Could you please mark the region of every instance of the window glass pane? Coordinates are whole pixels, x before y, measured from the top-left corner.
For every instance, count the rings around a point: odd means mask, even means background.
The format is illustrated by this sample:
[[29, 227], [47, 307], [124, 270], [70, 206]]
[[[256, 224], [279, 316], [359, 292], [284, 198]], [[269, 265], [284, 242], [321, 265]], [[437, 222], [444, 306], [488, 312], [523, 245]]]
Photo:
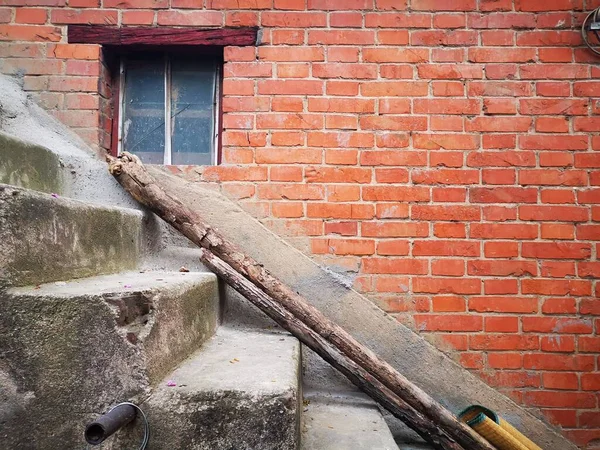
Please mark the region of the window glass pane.
[[122, 146], [123, 150], [137, 154], [144, 163], [157, 164], [164, 164], [165, 134], [165, 59], [157, 58], [147, 60], [127, 60], [125, 68], [125, 83], [123, 113]]
[[215, 86], [217, 74], [217, 66], [215, 60], [194, 61], [172, 58], [171, 63], [171, 131], [172, 135], [171, 144], [172, 164], [188, 164], [209, 165], [213, 163], [213, 157], [215, 137]]

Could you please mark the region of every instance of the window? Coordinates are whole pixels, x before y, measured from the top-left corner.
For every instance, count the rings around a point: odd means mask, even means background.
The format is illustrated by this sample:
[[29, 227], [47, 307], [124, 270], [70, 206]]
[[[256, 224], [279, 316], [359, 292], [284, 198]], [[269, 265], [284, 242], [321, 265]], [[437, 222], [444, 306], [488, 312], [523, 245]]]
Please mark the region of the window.
[[219, 134], [220, 61], [214, 56], [208, 55], [197, 56], [169, 54], [132, 54], [121, 58], [120, 70], [118, 150], [136, 153], [144, 163], [174, 165], [216, 165]]

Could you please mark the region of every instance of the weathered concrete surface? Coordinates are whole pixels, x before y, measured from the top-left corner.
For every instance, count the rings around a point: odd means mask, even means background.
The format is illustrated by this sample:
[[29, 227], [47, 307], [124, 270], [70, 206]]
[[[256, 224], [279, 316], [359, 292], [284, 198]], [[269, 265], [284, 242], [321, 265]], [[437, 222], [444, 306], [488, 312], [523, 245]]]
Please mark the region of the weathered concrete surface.
[[215, 192], [167, 173], [157, 167], [148, 167], [151, 173], [169, 186], [169, 190], [188, 206], [197, 211], [211, 225], [219, 230], [245, 252], [263, 264], [270, 271], [310, 301], [327, 316], [342, 326], [361, 342], [367, 345], [396, 368], [409, 379], [455, 413], [474, 403], [490, 406], [519, 429], [524, 430], [531, 439], [546, 450], [576, 450], [575, 446], [544, 422], [480, 380], [439, 351], [421, 337], [382, 311], [367, 299], [321, 268], [305, 255], [293, 248], [246, 213], [236, 204]]
[[353, 395], [328, 395], [321, 391], [304, 392], [305, 406], [303, 413], [301, 450], [399, 450], [391, 433], [376, 404], [369, 398], [360, 393]]
[[0, 286], [36, 284], [59, 280], [64, 280], [136, 269], [141, 249], [142, 213], [136, 210], [106, 207], [88, 204], [60, 197], [55, 199], [51, 195], [0, 184]]
[[58, 285], [54, 283], [38, 287], [12, 288], [0, 294], [0, 405], [0, 449], [74, 449], [83, 447], [82, 431], [86, 422], [116, 403], [147, 394], [153, 381], [160, 379], [194, 351], [213, 334], [217, 324], [218, 303], [216, 276], [204, 273], [150, 273], [126, 273], [74, 281]]
[[[21, 88], [17, 80], [0, 74], [0, 130], [14, 139], [21, 140], [21, 151], [28, 151], [28, 147], [33, 144], [44, 147], [61, 160], [61, 170], [63, 174], [62, 195], [90, 202], [133, 208], [139, 208], [135, 201], [124, 191], [107, 171], [105, 162], [77, 136], [74, 132], [54, 118], [36, 104]], [[41, 177], [47, 179], [53, 174], [47, 173]], [[4, 160], [0, 155], [0, 166]], [[43, 166], [37, 166], [38, 170]]]
[[34, 144], [29, 144], [3, 133], [0, 133], [0, 183], [13, 185], [48, 193], [65, 193], [63, 188], [64, 182], [60, 158], [45, 148]]
[[[298, 403], [301, 396], [299, 381], [300, 367], [300, 345], [296, 339], [285, 333], [265, 331], [261, 332], [220, 327], [213, 339], [165, 379], [160, 386], [141, 407], [147, 412], [152, 431], [148, 449], [225, 450], [293, 450], [297, 449], [300, 407]], [[116, 439], [113, 449], [134, 448], [138, 436], [121, 436]], [[167, 386], [167, 379], [175, 382], [176, 386]]]

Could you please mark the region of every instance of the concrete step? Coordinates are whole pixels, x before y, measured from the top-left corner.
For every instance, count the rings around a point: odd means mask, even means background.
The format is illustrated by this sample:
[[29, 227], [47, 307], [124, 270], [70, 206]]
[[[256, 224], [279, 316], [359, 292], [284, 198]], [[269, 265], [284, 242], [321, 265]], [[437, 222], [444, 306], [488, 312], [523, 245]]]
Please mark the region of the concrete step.
[[[148, 416], [151, 429], [151, 437], [148, 449], [225, 450], [297, 450], [300, 413], [300, 343], [287, 333], [266, 330], [262, 331], [233, 328], [224, 326], [219, 328], [214, 338], [166, 378], [142, 406]], [[121, 433], [113, 448], [134, 448], [140, 437]]]
[[143, 214], [136, 210], [95, 205], [13, 186], [0, 184], [0, 289], [4, 286], [20, 286], [86, 277], [135, 269], [142, 251]]
[[56, 154], [41, 146], [23, 141], [7, 134], [0, 132], [0, 183], [12, 185], [48, 193], [65, 194], [65, 172], [63, 163]]
[[117, 402], [145, 397], [150, 389], [212, 336], [216, 328], [219, 308], [216, 276], [206, 273], [154, 272], [140, 273], [125, 273], [47, 284], [38, 287], [10, 288], [0, 294], [0, 348], [2, 352], [0, 371], [0, 448], [33, 448], [38, 449], [83, 448], [82, 433], [85, 423]]
[[357, 393], [339, 393], [335, 394], [319, 391], [310, 391], [305, 393], [302, 427], [302, 450], [399, 450], [391, 433], [376, 404], [367, 396]]

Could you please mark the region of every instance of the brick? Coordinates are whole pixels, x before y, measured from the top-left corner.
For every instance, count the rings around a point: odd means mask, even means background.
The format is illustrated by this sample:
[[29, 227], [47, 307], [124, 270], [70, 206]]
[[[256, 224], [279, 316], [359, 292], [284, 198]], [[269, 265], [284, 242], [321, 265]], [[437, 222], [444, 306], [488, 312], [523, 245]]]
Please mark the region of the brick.
[[412, 31], [410, 39], [412, 46], [425, 46], [429, 47], [444, 46], [461, 46], [459, 47], [478, 45], [478, 32], [469, 30], [443, 30], [440, 29], [436, 30]]
[[461, 279], [439, 278], [430, 277], [432, 278], [413, 278], [413, 292], [426, 293], [445, 294], [449, 293], [458, 294], [479, 294], [481, 291], [481, 280], [474, 278]]
[[304, 216], [303, 203], [283, 202], [273, 202], [271, 208], [271, 212], [274, 217], [285, 218], [298, 218]]
[[27, 41], [50, 42], [56, 42], [61, 40], [61, 29], [57, 27], [49, 26], [23, 25], [0, 24], [0, 40], [5, 41]]
[[122, 25], [151, 25], [154, 23], [155, 13], [154, 11], [122, 11]]
[[378, 202], [376, 205], [376, 217], [380, 219], [392, 219], [407, 218], [409, 214], [409, 209], [407, 203], [390, 203]]
[[472, 257], [480, 255], [480, 244], [477, 242], [450, 240], [432, 240], [428, 241], [414, 241], [412, 252], [413, 256], [457, 256]]
[[453, 206], [431, 205], [413, 205], [411, 208], [411, 219], [422, 220], [461, 221], [478, 221], [481, 217], [481, 211], [478, 207], [468, 206]]
[[516, 279], [500, 279], [496, 280], [484, 280], [484, 291], [486, 295], [493, 295], [516, 294], [518, 291], [518, 283]]
[[420, 330], [425, 331], [478, 331], [482, 330], [482, 318], [475, 316], [455, 314], [445, 314], [441, 315], [427, 314], [428, 315], [415, 314], [414, 317], [416, 327]]
[[336, 239], [327, 239], [327, 245], [329, 252], [338, 255], [372, 255], [375, 251], [375, 242], [371, 240], [352, 239], [344, 238]]
[[572, 392], [540, 391], [531, 391], [523, 393], [523, 401], [529, 405], [539, 407], [570, 407], [587, 408], [595, 406], [595, 397], [591, 394]]
[[414, 134], [413, 139], [413, 144], [415, 148], [419, 148], [431, 150], [436, 150], [440, 149], [449, 150], [471, 150], [479, 148], [479, 136], [470, 134], [447, 134], [437, 133], [435, 134]]
[[261, 22], [262, 26], [270, 27], [293, 28], [325, 27], [327, 22], [327, 17], [325, 13], [305, 12], [263, 12], [261, 15]]
[[526, 115], [551, 115], [555, 114], [566, 115], [588, 115], [588, 106], [589, 104], [587, 100], [573, 99], [520, 99], [520, 113]]
[[[335, 12], [330, 14], [330, 27], [351, 28], [358, 28], [362, 27], [363, 21], [363, 14], [356, 12]], [[316, 26], [311, 24], [310, 26]]]
[[510, 351], [521, 350], [537, 350], [539, 346], [539, 340], [537, 336], [508, 335], [506, 334], [482, 334], [478, 335], [472, 335], [469, 339], [469, 348], [473, 350], [496, 350], [501, 351], [506, 350]]
[[278, 78], [307, 78], [309, 74], [310, 66], [307, 64], [277, 64], [277, 74]]
[[543, 277], [562, 278], [575, 275], [575, 265], [573, 262], [553, 261], [543, 261], [541, 265], [541, 274]]
[[225, 18], [225, 26], [232, 26], [237, 27], [248, 26], [255, 27], [259, 25], [259, 17], [257, 12], [233, 11], [235, 12], [227, 12]]
[[470, 14], [468, 23], [469, 27], [477, 29], [508, 29], [512, 28], [519, 29], [535, 28], [536, 16], [531, 14], [503, 13], [499, 12], [498, 13], [482, 14]]
[[375, 174], [377, 183], [407, 183], [409, 178], [408, 169], [398, 168], [386, 169], [388, 168], [380, 169], [379, 168], [375, 170]]
[[259, 185], [258, 190], [258, 196], [262, 199], [279, 200], [283, 199], [298, 200], [320, 200], [324, 198], [324, 187], [317, 185], [282, 184], [271, 183], [267, 185]]
[[523, 294], [561, 295], [566, 295], [583, 296], [591, 294], [591, 283], [583, 280], [575, 280], [567, 279], [563, 280], [549, 279], [523, 279], [521, 282], [521, 289]]
[[498, 185], [510, 185], [515, 184], [516, 180], [516, 171], [512, 169], [483, 169], [481, 172], [483, 184]]
[[378, 28], [430, 28], [432, 25], [432, 18], [431, 14], [423, 14], [411, 12], [409, 13], [395, 13], [367, 13], [365, 16], [365, 26], [369, 28], [373, 27]]
[[515, 62], [519, 63], [532, 62], [536, 59], [536, 49], [520, 48], [504, 48], [500, 49], [492, 48], [470, 48], [468, 52], [468, 61], [475, 63], [506, 63]]
[[425, 49], [408, 49], [389, 47], [382, 47], [378, 48], [363, 48], [363, 62], [388, 63], [420, 63], [428, 61], [429, 57], [429, 50]]
[[533, 188], [504, 187], [484, 188], [478, 188], [472, 187], [470, 190], [470, 201], [474, 203], [537, 203], [537, 189]]
[[307, 47], [298, 46], [287, 48], [273, 47], [260, 47], [258, 50], [258, 55], [259, 59], [264, 60], [278, 62], [280, 61], [285, 62], [324, 61], [324, 52], [323, 48], [317, 47]]
[[516, 0], [515, 5], [515, 10], [520, 11], [546, 12], [551, 10], [555, 11], [577, 9], [581, 9], [582, 4], [581, 0], [549, 0], [545, 5], [536, 0]]
[[359, 123], [362, 129], [367, 130], [381, 130], [404, 131], [412, 131], [427, 130], [427, 117], [423, 116], [361, 116]]
[[420, 64], [417, 67], [419, 77], [423, 79], [446, 79], [450, 80], [459, 79], [479, 79], [483, 78], [483, 68], [480, 66], [469, 64]]
[[[377, 245], [377, 254], [384, 256], [405, 256], [409, 254], [409, 244], [407, 241], [394, 239], [395, 240], [390, 240], [380, 241]], [[410, 260], [402, 259], [404, 260], [398, 261], [396, 265], [399, 265], [403, 263], [408, 265], [408, 267], [412, 267], [411, 264], [415, 264]], [[389, 261], [389, 259], [385, 259], [384, 261]], [[383, 265], [388, 263], [382, 262]]]
[[565, 353], [571, 353], [575, 351], [575, 336], [569, 336], [559, 335], [557, 336], [545, 336], [541, 337], [540, 344], [541, 350], [546, 352]]
[[493, 369], [518, 369], [522, 367], [522, 355], [518, 353], [508, 353], [510, 352], [495, 353], [489, 352], [487, 358], [488, 366]]
[[331, 185], [327, 187], [328, 196], [327, 197], [328, 201], [338, 202], [357, 201], [360, 199], [360, 187], [355, 185]]
[[[47, 10], [39, 8], [17, 8], [15, 14], [15, 23], [32, 24], [42, 24], [46, 23], [48, 16]], [[0, 17], [2, 17], [2, 11], [0, 11]]]
[[[465, 271], [465, 265], [463, 260], [458, 259], [454, 260], [446, 259], [439, 260], [433, 260], [431, 263], [431, 275], [448, 276], [463, 276]], [[463, 307], [459, 311], [465, 311], [463, 299]], [[434, 311], [436, 310], [434, 306]], [[435, 298], [434, 303], [435, 305]]]
[[305, 168], [305, 180], [309, 183], [337, 183], [369, 183], [371, 180], [371, 169], [354, 167], [334, 167], [310, 166]]
[[573, 225], [569, 224], [541, 223], [541, 239], [570, 240], [574, 239], [575, 234]]
[[589, 211], [587, 208], [571, 206], [519, 206], [519, 217], [521, 220], [532, 221], [552, 221], [575, 222], [585, 222], [589, 220]]
[[407, 45], [409, 42], [409, 34], [408, 30], [378, 30], [377, 33], [377, 41], [382, 45]]
[[529, 276], [536, 276], [538, 272], [537, 269], [537, 263], [528, 261], [494, 260], [471, 260], [467, 262], [467, 272], [469, 275], [484, 276], [510, 276], [514, 277]]
[[484, 332], [491, 332], [506, 333], [517, 332], [519, 327], [519, 321], [518, 317], [514, 316], [495, 316], [491, 317], [489, 316], [484, 318]]
[[499, 152], [498, 151], [492, 152], [480, 151], [482, 152], [472, 152], [467, 157], [467, 166], [472, 167], [508, 167], [512, 166], [519, 167], [531, 167], [536, 165], [536, 157], [534, 152], [519, 152], [521, 151]]
[[540, 117], [536, 119], [535, 126], [535, 131], [543, 133], [547, 132], [550, 133], [567, 133], [569, 130], [569, 122], [567, 118], [553, 117]]
[[495, 241], [493, 242], [484, 242], [484, 253], [485, 257], [490, 258], [503, 258], [514, 257], [518, 256], [518, 242]]
[[[466, 120], [465, 127], [466, 131], [489, 132], [527, 132], [530, 128], [532, 123], [532, 119], [525, 117], [477, 117], [470, 120]], [[523, 149], [528, 149], [531, 147], [526, 146], [522, 146]], [[522, 140], [523, 139], [529, 136], [521, 136]], [[543, 140], [547, 136], [542, 136]]]
[[375, 151], [361, 151], [361, 165], [382, 166], [425, 166], [427, 163], [427, 155], [423, 152], [400, 152], [393, 150], [379, 150]]
[[358, 224], [355, 222], [325, 222], [325, 234], [336, 234], [346, 236], [356, 236], [357, 234]]
[[570, 97], [571, 87], [570, 83], [561, 81], [542, 81], [536, 83], [536, 92], [538, 96], [549, 97]]
[[[368, 30], [315, 30], [309, 29], [308, 36], [308, 44], [311, 45], [319, 44], [330, 45], [373, 45], [375, 42], [375, 35], [374, 31]], [[367, 62], [371, 61], [363, 52], [363, 60]]]
[[56, 9], [51, 11], [51, 22], [55, 24], [91, 24], [114, 25], [118, 24], [118, 15], [117, 11], [109, 11], [97, 9], [73, 10]]
[[300, 149], [292, 148], [273, 148], [268, 147], [264, 148], [256, 148], [256, 162], [260, 164], [283, 164], [306, 163], [320, 163], [322, 159], [322, 149], [312, 149], [304, 148]]
[[523, 332], [549, 333], [584, 334], [590, 334], [593, 330], [592, 319], [575, 319], [567, 318], [545, 317], [522, 317], [522, 328]]
[[480, 312], [522, 313], [536, 313], [538, 310], [538, 302], [536, 297], [518, 297], [512, 296], [508, 297], [494, 296], [483, 296], [481, 297], [470, 297], [468, 305], [470, 310]]
[[374, 186], [373, 186], [367, 186], [363, 188], [363, 200], [390, 201], [408, 201], [421, 202], [430, 200], [430, 192], [429, 188], [421, 187]]
[[463, 162], [464, 156], [463, 152], [459, 151], [442, 151], [431, 153], [429, 158], [431, 167], [444, 167], [459, 168], [463, 167]]
[[554, 79], [575, 79], [590, 78], [589, 66], [573, 64], [537, 64], [535, 65], [521, 65], [519, 68], [520, 77], [524, 80], [529, 79], [537, 80]]
[[332, 46], [327, 47], [327, 62], [359, 62], [359, 47], [354, 47], [342, 46], [338, 47]]
[[295, 113], [297, 114], [265, 114], [257, 116], [257, 123], [256, 125], [258, 129], [315, 129], [322, 128], [323, 124], [323, 116], [321, 115]]
[[485, 30], [480, 32], [481, 37], [481, 41], [484, 46], [510, 46], [514, 45], [515, 41], [515, 32], [511, 30]]
[[395, 98], [385, 98], [378, 101], [380, 114], [405, 114], [411, 112], [411, 103], [409, 99]]
[[362, 266], [364, 273], [389, 274], [426, 274], [428, 270], [428, 264], [426, 260], [417, 260], [415, 259], [407, 260], [403, 258], [399, 259], [389, 258], [364, 258], [362, 261]]
[[317, 95], [323, 93], [323, 82], [316, 80], [262, 80], [258, 82], [258, 93], [268, 95]]

